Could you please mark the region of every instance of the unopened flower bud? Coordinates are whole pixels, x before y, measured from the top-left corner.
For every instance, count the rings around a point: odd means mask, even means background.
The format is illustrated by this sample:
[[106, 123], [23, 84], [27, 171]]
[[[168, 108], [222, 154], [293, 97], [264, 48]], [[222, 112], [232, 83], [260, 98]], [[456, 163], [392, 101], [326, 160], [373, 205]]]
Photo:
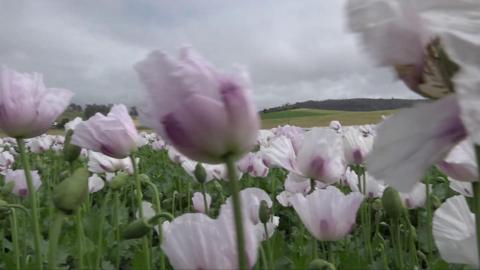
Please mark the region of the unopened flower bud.
[[123, 238], [127, 240], [130, 239], [136, 239], [140, 238], [144, 236], [150, 232], [153, 226], [145, 219], [138, 219], [128, 224], [123, 233]]
[[118, 190], [127, 183], [130, 176], [127, 173], [123, 172], [118, 172], [111, 180], [109, 185], [112, 190]]
[[435, 209], [440, 207], [442, 203], [441, 203], [440, 199], [436, 196], [432, 194], [433, 195], [429, 195], [431, 196], [432, 204], [432, 205], [434, 208]]
[[71, 129], [69, 129], [66, 134], [65, 139], [63, 151], [64, 159], [68, 162], [72, 162], [76, 160], [79, 156], [81, 152], [81, 147], [78, 146], [71, 143], [72, 136], [74, 131]]
[[268, 206], [268, 203], [264, 200], [262, 200], [260, 204], [259, 211], [259, 215], [260, 221], [264, 224], [266, 224], [270, 219], [271, 214], [271, 210]]
[[148, 175], [144, 174], [139, 174], [138, 176], [140, 180], [141, 183], [146, 183], [150, 182], [150, 177]]
[[324, 260], [320, 259], [315, 259], [309, 264], [308, 269], [309, 270], [335, 270], [335, 266], [334, 266], [330, 263]]
[[382, 209], [382, 201], [379, 199], [375, 199], [372, 204], [372, 208], [376, 211], [378, 211]]
[[412, 237], [414, 240], [415, 241], [417, 240], [417, 236], [416, 229], [413, 225], [409, 225], [410, 229], [410, 233]]
[[404, 207], [403, 202], [397, 190], [396, 190], [392, 187], [387, 187], [384, 192], [382, 198], [382, 204], [385, 211], [387, 215], [391, 218], [396, 220], [400, 219], [403, 214], [405, 210], [405, 205]]
[[82, 204], [86, 197], [88, 193], [88, 182], [89, 172], [84, 168], [79, 168], [69, 177], [64, 180], [55, 188], [53, 198], [55, 206], [60, 210], [67, 214], [70, 214]]
[[194, 171], [194, 175], [196, 180], [200, 183], [204, 183], [206, 180], [207, 175], [206, 171], [201, 163], [197, 163]]

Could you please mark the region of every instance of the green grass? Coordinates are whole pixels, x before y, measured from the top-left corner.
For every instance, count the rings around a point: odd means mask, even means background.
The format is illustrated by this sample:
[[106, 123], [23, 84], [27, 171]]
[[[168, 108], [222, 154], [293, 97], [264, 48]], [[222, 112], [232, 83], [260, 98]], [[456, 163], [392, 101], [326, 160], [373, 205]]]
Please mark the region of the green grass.
[[338, 120], [344, 125], [352, 125], [371, 124], [380, 122], [382, 120], [381, 115], [389, 115], [396, 111], [394, 110], [375, 111], [365, 112], [337, 111], [333, 110], [302, 109], [295, 109], [286, 111], [266, 113], [261, 113], [262, 123], [262, 128], [272, 128], [281, 125], [289, 124], [303, 127], [326, 126], [333, 120]]

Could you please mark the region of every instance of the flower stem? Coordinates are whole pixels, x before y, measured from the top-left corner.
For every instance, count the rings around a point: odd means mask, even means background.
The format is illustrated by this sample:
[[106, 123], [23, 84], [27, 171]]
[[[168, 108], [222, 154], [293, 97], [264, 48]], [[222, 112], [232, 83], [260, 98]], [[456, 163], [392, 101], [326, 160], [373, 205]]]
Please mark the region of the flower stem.
[[103, 256], [103, 236], [104, 226], [106, 211], [106, 207], [110, 199], [111, 189], [109, 189], [102, 203], [100, 211], [99, 224], [98, 228], [99, 228], [98, 234], [97, 237], [97, 248], [98, 248], [96, 256], [95, 264], [95, 268], [98, 269], [102, 269], [101, 260]]
[[40, 270], [43, 269], [42, 256], [42, 251], [40, 246], [41, 240], [38, 209], [37, 206], [37, 195], [33, 184], [32, 175], [30, 170], [30, 166], [25, 148], [25, 141], [21, 138], [17, 138], [17, 143], [19, 150], [26, 179], [27, 183], [28, 192], [31, 203], [32, 213], [32, 220], [34, 239], [36, 269]]
[[118, 270], [120, 267], [120, 245], [121, 241], [120, 236], [119, 215], [119, 208], [120, 202], [119, 197], [119, 193], [118, 191], [114, 191], [114, 206], [113, 219], [115, 235], [116, 246], [114, 263], [116, 269]]
[[[480, 183], [480, 179], [477, 181], [472, 183], [473, 190], [473, 194], [475, 206], [475, 212], [476, 230], [478, 257], [478, 258], [480, 262]], [[480, 176], [480, 145], [476, 145], [474, 146], [476, 155], [478, 171], [479, 173], [479, 178]]]
[[[143, 196], [142, 192], [141, 181], [139, 177], [138, 176], [138, 165], [135, 157], [133, 153], [130, 157], [132, 164], [135, 182], [136, 188], [136, 194], [137, 206], [140, 220], [144, 217], [142, 205], [142, 200]], [[150, 251], [148, 237], [143, 237], [142, 241], [143, 245], [143, 249], [145, 262], [146, 270], [150, 270]]]
[[201, 183], [202, 192], [203, 198], [204, 207], [205, 211], [204, 209], [206, 215], [209, 216], [209, 211], [206, 195], [206, 190], [205, 183]]
[[14, 254], [14, 258], [16, 270], [20, 270], [21, 269], [20, 256], [19, 254], [20, 250], [18, 240], [18, 231], [17, 218], [16, 211], [15, 209], [11, 209], [11, 213], [10, 217], [12, 234], [13, 250]]
[[83, 261], [84, 253], [84, 242], [85, 244], [83, 226], [82, 221], [81, 208], [80, 208], [76, 210], [75, 217], [75, 225], [77, 233], [77, 238], [78, 244], [77, 242], [78, 248], [78, 269], [84, 269], [84, 259]]
[[431, 194], [429, 177], [427, 176], [426, 175], [424, 182], [425, 182], [426, 190], [426, 201], [427, 221], [427, 245], [428, 249], [427, 258], [428, 263], [430, 263], [432, 258], [433, 248], [433, 237], [432, 230], [433, 232], [432, 221], [432, 205], [430, 193]]
[[225, 162], [227, 167], [229, 182], [231, 188], [232, 196], [233, 207], [235, 226], [236, 234], [239, 269], [243, 270], [248, 268], [247, 264], [245, 248], [244, 231], [243, 226], [242, 211], [241, 206], [242, 208], [240, 193], [240, 188], [238, 183], [235, 165], [234, 159], [230, 156], [226, 156]]
[[49, 238], [49, 242], [48, 263], [48, 268], [49, 270], [53, 270], [57, 269], [56, 264], [56, 259], [58, 243], [63, 223], [64, 216], [61, 212], [57, 212], [55, 216], [54, 224], [51, 228]]

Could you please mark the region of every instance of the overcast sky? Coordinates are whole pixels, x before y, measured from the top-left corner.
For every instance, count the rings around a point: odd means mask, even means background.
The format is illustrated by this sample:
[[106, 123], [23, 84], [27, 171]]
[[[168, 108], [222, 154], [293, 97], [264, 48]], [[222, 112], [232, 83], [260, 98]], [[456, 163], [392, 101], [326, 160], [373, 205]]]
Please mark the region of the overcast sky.
[[344, 0], [241, 0], [104, 0], [78, 1], [60, 0], [56, 1], [0, 0], [0, 64], [25, 72], [37, 71], [44, 74], [47, 86], [66, 88], [75, 92], [74, 103], [123, 103], [134, 105], [141, 100], [141, 86], [132, 67], [135, 63], [144, 58], [149, 51], [159, 49], [175, 54], [181, 45], [191, 45], [220, 69], [228, 70], [236, 63], [247, 68], [253, 80], [255, 100], [259, 108], [312, 99], [316, 100], [359, 97], [412, 98], [418, 97], [396, 80], [390, 70], [376, 68], [361, 50], [354, 36], [346, 31], [343, 13]]

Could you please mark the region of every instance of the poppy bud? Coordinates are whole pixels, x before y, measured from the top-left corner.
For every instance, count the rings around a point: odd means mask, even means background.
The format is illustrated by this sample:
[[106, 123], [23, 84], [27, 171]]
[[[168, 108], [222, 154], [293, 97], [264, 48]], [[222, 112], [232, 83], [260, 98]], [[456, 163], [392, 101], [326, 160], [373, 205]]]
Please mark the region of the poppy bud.
[[264, 200], [262, 200], [260, 204], [259, 210], [259, 214], [260, 220], [263, 224], [266, 224], [270, 219], [271, 214], [271, 210], [268, 206], [268, 203]]
[[68, 162], [72, 162], [76, 160], [79, 156], [81, 152], [81, 147], [71, 144], [71, 142], [72, 136], [74, 131], [71, 129], [69, 129], [65, 137], [65, 141], [63, 151], [64, 159]]
[[122, 172], [118, 172], [116, 176], [114, 176], [110, 182], [110, 186], [113, 191], [118, 190], [127, 183], [128, 180], [130, 176], [126, 173]]
[[10, 213], [11, 210], [10, 209], [8, 206], [8, 203], [6, 201], [0, 200], [0, 220], [7, 217]]
[[308, 269], [309, 270], [335, 270], [335, 267], [330, 263], [324, 260], [320, 259], [315, 259], [309, 264]]
[[138, 219], [128, 224], [123, 233], [123, 238], [127, 240], [130, 239], [135, 239], [140, 238], [144, 236], [151, 231], [151, 230], [153, 226], [145, 219]]
[[391, 218], [396, 220], [400, 219], [403, 214], [405, 210], [405, 206], [404, 206], [401, 198], [397, 190], [396, 190], [392, 187], [387, 187], [384, 192], [382, 198], [382, 204], [385, 211], [387, 215]]
[[82, 204], [86, 197], [88, 193], [88, 182], [89, 172], [84, 168], [79, 168], [69, 177], [64, 180], [55, 188], [53, 198], [55, 206], [60, 210], [67, 214], [70, 214]]
[[204, 183], [206, 179], [207, 175], [205, 170], [202, 164], [201, 163], [197, 163], [194, 171], [194, 175], [196, 180], [200, 183]]

